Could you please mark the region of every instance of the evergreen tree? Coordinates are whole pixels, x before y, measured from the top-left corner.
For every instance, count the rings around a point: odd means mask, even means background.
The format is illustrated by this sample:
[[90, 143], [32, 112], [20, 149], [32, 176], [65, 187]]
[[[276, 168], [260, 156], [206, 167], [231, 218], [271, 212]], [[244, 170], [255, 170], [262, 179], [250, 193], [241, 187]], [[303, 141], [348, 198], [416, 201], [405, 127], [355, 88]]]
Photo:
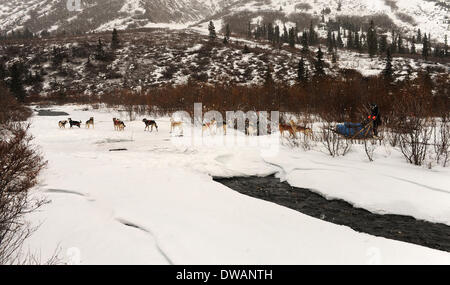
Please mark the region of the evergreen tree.
[[420, 28], [418, 29], [417, 38], [417, 42], [419, 42], [419, 44], [422, 40], [422, 37]]
[[350, 30], [347, 38], [347, 48], [349, 49], [353, 49], [354, 47], [353, 40], [353, 36], [351, 32]]
[[313, 23], [312, 19], [310, 23], [309, 34], [309, 45], [313, 45], [316, 44], [316, 33], [314, 29]]
[[368, 50], [370, 57], [373, 57], [378, 51], [378, 44], [377, 35], [373, 20], [372, 20], [370, 24], [369, 31], [368, 29], [367, 36], [367, 42]]
[[247, 37], [250, 38], [252, 37], [251, 23], [249, 20], [247, 30]]
[[269, 42], [273, 42], [274, 36], [274, 29], [272, 23], [270, 23], [268, 24], [267, 39]]
[[447, 56], [445, 57], [449, 56], [448, 40], [447, 35], [445, 35], [444, 46], [444, 56]]
[[103, 49], [103, 44], [100, 38], [99, 38], [95, 53], [95, 58], [98, 60], [104, 60], [105, 58], [105, 53]]
[[274, 43], [280, 43], [280, 30], [278, 24], [275, 28]]
[[400, 34], [398, 35], [397, 44], [397, 49], [398, 53], [402, 54], [403, 52], [404, 54], [403, 40]]
[[116, 29], [114, 27], [112, 34], [111, 48], [113, 49], [117, 49], [119, 46], [120, 42], [118, 37], [118, 33]]
[[415, 44], [416, 43], [412, 42], [411, 47], [411, 52], [409, 53], [413, 54], [416, 54], [416, 49]]
[[289, 37], [287, 29], [285, 25], [284, 24], [283, 30], [283, 34], [282, 38], [284, 43], [288, 43], [289, 39]]
[[332, 37], [330, 29], [329, 28], [327, 35], [327, 43], [328, 51], [330, 54], [333, 50], [333, 46]]
[[24, 102], [26, 95], [23, 84], [23, 68], [21, 64], [19, 63], [15, 63], [11, 66], [10, 71], [10, 75], [11, 79], [10, 84], [10, 90], [12, 94], [16, 97], [19, 102]]
[[325, 75], [324, 68], [323, 53], [319, 44], [319, 50], [318, 48], [317, 56], [315, 64], [315, 69], [316, 73], [315, 74], [319, 76]]
[[307, 81], [307, 75], [305, 63], [303, 58], [303, 56], [299, 62], [298, 69], [298, 81], [303, 83]]
[[340, 29], [338, 30], [337, 43], [337, 47], [342, 48], [344, 47], [343, 39], [342, 38]]
[[429, 53], [429, 49], [428, 45], [429, 45], [428, 39], [426, 33], [423, 38], [423, 44], [422, 55], [426, 60], [428, 57]]
[[385, 78], [386, 79], [390, 81], [392, 80], [393, 71], [392, 64], [392, 60], [391, 53], [390, 49], [387, 49], [386, 60], [386, 65], [384, 70], [383, 71], [383, 75]]
[[264, 85], [267, 86], [272, 86], [274, 82], [273, 80], [272, 73], [272, 68], [270, 64], [268, 64], [267, 67], [267, 72], [266, 70]]
[[215, 40], [217, 36], [216, 33], [214, 24], [211, 20], [208, 27], [209, 32], [209, 36], [210, 40]]
[[225, 45], [228, 44], [231, 34], [230, 27], [228, 23], [226, 26], [225, 35], [223, 41], [223, 42]]
[[354, 47], [356, 50], [360, 50], [361, 48], [361, 44], [358, 30], [355, 34], [354, 43], [353, 41]]
[[308, 37], [306, 32], [304, 31], [302, 35], [302, 51], [303, 53], [307, 53], [309, 50]]
[[228, 23], [226, 26], [225, 36], [229, 39], [231, 37], [231, 33], [230, 26]]
[[292, 27], [289, 31], [289, 44], [291, 48], [294, 48], [295, 46], [295, 37], [294, 32], [295, 34], [295, 29], [293, 28]]
[[332, 33], [332, 45], [333, 49], [337, 50], [337, 45], [335, 33]]

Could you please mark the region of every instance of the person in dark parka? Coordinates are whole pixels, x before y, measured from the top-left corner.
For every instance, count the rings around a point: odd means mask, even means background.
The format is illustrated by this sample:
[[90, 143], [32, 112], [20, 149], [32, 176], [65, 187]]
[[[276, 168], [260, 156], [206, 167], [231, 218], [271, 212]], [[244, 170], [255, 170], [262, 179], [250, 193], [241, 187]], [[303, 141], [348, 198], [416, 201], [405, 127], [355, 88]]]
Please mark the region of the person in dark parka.
[[372, 122], [373, 126], [373, 133], [376, 138], [378, 135], [378, 126], [381, 125], [381, 118], [379, 110], [379, 107], [375, 104], [370, 104], [370, 114], [368, 117], [371, 122]]

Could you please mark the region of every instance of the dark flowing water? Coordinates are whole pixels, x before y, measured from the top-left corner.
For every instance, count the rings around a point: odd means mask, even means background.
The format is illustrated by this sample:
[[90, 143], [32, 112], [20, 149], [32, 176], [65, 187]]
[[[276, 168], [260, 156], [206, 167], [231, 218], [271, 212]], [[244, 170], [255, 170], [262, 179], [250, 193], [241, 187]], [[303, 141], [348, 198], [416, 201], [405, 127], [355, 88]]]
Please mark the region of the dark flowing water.
[[272, 202], [295, 210], [307, 215], [340, 225], [348, 226], [356, 231], [387, 238], [416, 244], [439, 250], [450, 252], [450, 226], [419, 220], [409, 216], [386, 214], [387, 215], [375, 214], [363, 209], [354, 207], [350, 204], [342, 200], [328, 200], [322, 196], [307, 189], [293, 187], [273, 176], [263, 177], [245, 177], [223, 178], [216, 177], [214, 180], [240, 193], [253, 197]]

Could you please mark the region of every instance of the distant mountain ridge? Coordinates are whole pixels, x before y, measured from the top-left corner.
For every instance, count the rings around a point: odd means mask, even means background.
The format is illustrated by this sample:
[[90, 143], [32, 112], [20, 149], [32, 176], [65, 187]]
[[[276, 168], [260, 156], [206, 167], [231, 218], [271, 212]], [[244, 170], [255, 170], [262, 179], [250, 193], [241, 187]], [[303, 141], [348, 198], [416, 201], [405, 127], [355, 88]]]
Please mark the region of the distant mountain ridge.
[[[270, 12], [277, 13], [280, 22], [289, 22], [293, 15], [308, 15], [319, 18], [323, 15], [328, 18], [333, 18], [345, 16], [360, 16], [383, 15], [399, 28], [405, 31], [412, 31], [420, 27], [424, 32], [431, 33], [443, 40], [443, 34], [450, 34], [450, 4], [444, 0], [0, 0], [0, 33], [5, 33], [26, 28], [35, 33], [45, 30], [52, 32], [82, 32], [132, 28], [147, 27], [162, 23], [181, 26], [211, 20], [221, 21], [243, 13], [253, 22], [262, 21], [269, 21], [261, 14]], [[68, 1], [80, 1], [80, 11], [72, 11], [67, 8]]]

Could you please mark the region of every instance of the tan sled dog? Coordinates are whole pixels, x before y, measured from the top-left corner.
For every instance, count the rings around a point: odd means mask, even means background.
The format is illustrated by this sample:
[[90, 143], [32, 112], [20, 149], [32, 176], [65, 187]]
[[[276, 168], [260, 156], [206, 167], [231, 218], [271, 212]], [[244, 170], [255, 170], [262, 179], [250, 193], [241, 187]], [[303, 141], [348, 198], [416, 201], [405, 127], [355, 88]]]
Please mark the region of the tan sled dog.
[[62, 120], [64, 121], [59, 121], [58, 126], [59, 124], [59, 128], [65, 128], [66, 123], [67, 125], [67, 120]]
[[179, 121], [174, 121], [174, 120], [172, 117], [170, 120], [171, 124], [170, 131], [171, 134], [175, 128], [178, 128], [182, 130], [180, 131], [183, 131], [182, 126], [183, 122]]
[[94, 119], [92, 116], [87, 122], [86, 120], [86, 124], [85, 124], [87, 128], [90, 128], [91, 125], [94, 129]]
[[313, 133], [311, 128], [308, 128], [303, 126], [297, 125], [296, 125], [291, 119], [290, 124], [294, 132], [294, 137], [296, 133], [304, 133], [306, 137], [307, 136], [312, 137]]

